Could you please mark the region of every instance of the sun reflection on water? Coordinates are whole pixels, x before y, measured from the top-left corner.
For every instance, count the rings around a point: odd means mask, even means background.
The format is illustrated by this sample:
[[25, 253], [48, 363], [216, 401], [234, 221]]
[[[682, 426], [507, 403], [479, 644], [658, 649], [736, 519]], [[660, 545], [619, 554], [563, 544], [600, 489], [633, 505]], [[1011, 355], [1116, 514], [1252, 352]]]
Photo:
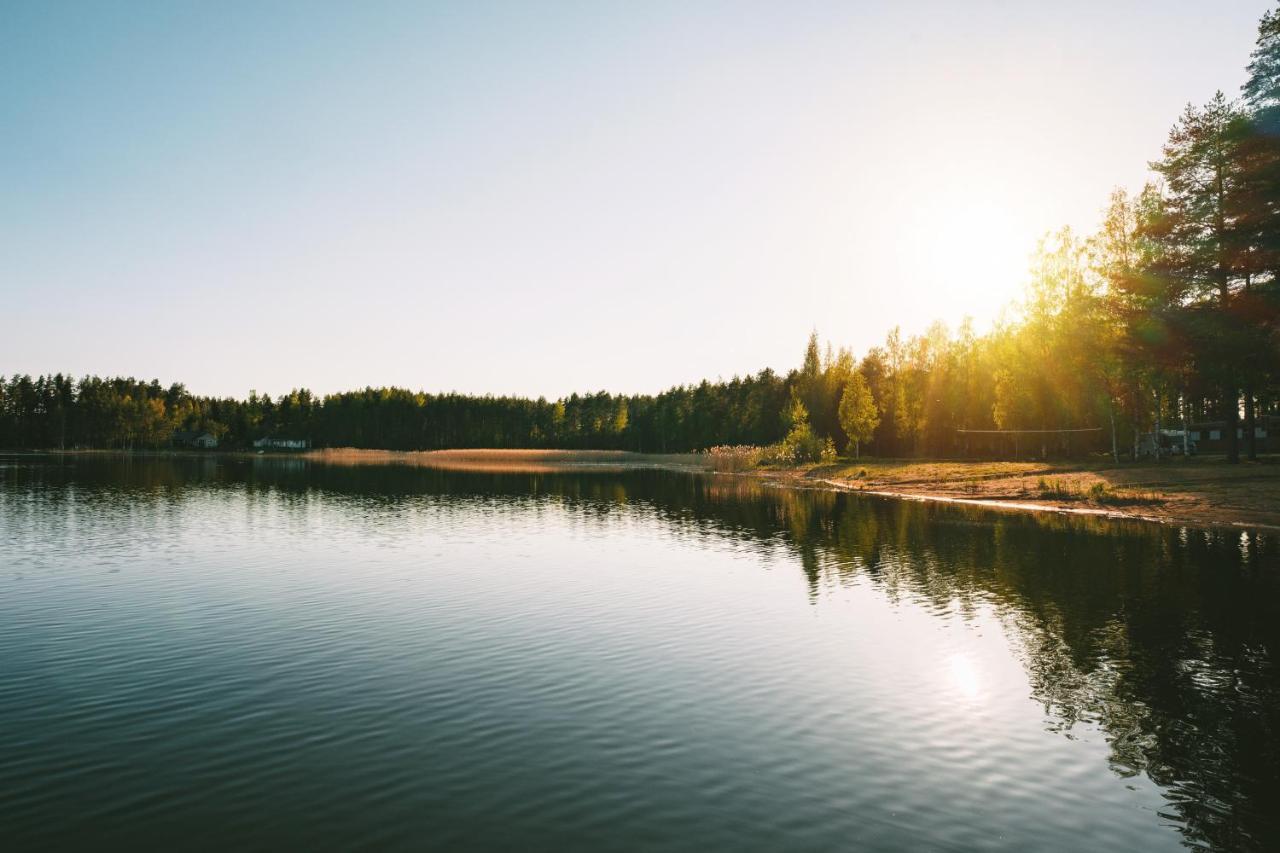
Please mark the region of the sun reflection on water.
[[949, 675], [953, 686], [961, 695], [970, 700], [975, 700], [979, 698], [981, 693], [981, 685], [978, 673], [971, 658], [967, 654], [958, 653], [951, 656], [948, 668]]

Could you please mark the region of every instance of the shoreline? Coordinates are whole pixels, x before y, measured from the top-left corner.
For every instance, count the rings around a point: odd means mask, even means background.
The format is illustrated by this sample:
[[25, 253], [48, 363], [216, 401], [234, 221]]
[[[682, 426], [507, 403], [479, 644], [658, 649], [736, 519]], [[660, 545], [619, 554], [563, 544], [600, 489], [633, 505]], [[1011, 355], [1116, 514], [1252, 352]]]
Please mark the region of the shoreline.
[[[893, 499], [942, 503], [1007, 511], [1044, 513], [1200, 527], [1280, 530], [1280, 465], [1275, 457], [1231, 467], [1212, 457], [1189, 460], [1116, 465], [1097, 463], [1006, 463], [906, 460], [880, 460], [742, 471], [743, 475], [762, 477], [778, 485], [800, 488], [821, 488]], [[1090, 497], [1095, 484], [1102, 484], [1100, 495], [1112, 505]], [[1051, 495], [1040, 494], [1036, 487], [1047, 480]]]
[[425, 451], [407, 451], [343, 448], [312, 449], [292, 455], [322, 464], [347, 465], [379, 465], [392, 464], [462, 471], [484, 471], [496, 473], [548, 473], [579, 470], [612, 471], [647, 469], [660, 469], [704, 472], [710, 468], [703, 454], [643, 454], [630, 451], [600, 450], [486, 449], [460, 449]]
[[397, 465], [494, 473], [617, 472], [629, 470], [656, 469], [696, 473], [721, 473], [752, 478], [783, 487], [833, 490], [890, 499], [944, 503], [1004, 511], [1046, 513], [1191, 526], [1280, 530], [1280, 456], [1231, 466], [1211, 457], [1117, 465], [1107, 462], [986, 462], [943, 460], [846, 459], [833, 464], [716, 472], [706, 454], [653, 454], [609, 450], [471, 449], [420, 451], [335, 448], [288, 452], [261, 452], [233, 450], [95, 450], [1, 451], [2, 456], [116, 456], [298, 460], [331, 465]]

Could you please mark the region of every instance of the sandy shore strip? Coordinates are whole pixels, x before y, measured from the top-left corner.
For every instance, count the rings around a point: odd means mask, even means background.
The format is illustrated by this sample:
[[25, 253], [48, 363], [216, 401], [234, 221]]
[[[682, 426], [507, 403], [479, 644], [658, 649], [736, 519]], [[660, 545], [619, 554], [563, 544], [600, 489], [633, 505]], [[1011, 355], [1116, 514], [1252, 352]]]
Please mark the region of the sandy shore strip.
[[935, 501], [1005, 510], [1054, 512], [1178, 524], [1280, 529], [1280, 456], [1228, 466], [1219, 458], [1202, 458], [1116, 465], [1108, 461], [1079, 463], [886, 460], [845, 461], [832, 465], [751, 471], [749, 475], [763, 475], [783, 484], [824, 487], [892, 498]]
[[627, 451], [585, 450], [493, 449], [468, 449], [425, 451], [405, 451], [338, 448], [307, 451], [302, 456], [312, 461], [328, 464], [351, 465], [394, 464], [458, 470], [523, 473], [546, 473], [587, 469], [616, 471], [645, 468], [657, 468], [696, 471], [706, 471], [709, 466], [705, 454], [646, 454]]

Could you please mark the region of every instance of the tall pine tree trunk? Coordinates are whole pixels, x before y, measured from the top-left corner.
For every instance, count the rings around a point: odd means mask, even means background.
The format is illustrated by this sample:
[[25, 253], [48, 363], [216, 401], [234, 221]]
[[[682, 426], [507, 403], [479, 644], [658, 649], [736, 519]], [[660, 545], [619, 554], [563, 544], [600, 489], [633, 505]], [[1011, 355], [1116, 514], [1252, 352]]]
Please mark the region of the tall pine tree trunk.
[[1154, 434], [1154, 456], [1156, 463], [1161, 460], [1162, 441], [1161, 426], [1161, 420], [1162, 402], [1160, 392], [1155, 392], [1155, 411]]
[[1256, 461], [1257, 457], [1256, 440], [1256, 408], [1252, 388], [1245, 388], [1245, 403], [1244, 434], [1247, 457], [1250, 461]]
[[[1225, 165], [1220, 156], [1215, 163], [1215, 213], [1214, 234], [1217, 246], [1217, 257], [1214, 277], [1216, 281], [1221, 311], [1225, 313], [1229, 309], [1231, 300], [1230, 285], [1230, 268], [1226, 235], [1225, 198]], [[1227, 463], [1239, 463], [1239, 444], [1237, 432], [1239, 421], [1239, 389], [1232, 384], [1226, 389], [1224, 408], [1227, 432]]]
[[1114, 462], [1118, 464], [1119, 460], [1118, 451], [1116, 421], [1113, 404], [1109, 403], [1108, 410], [1110, 421], [1111, 439], [1112, 453]]
[[1224, 389], [1223, 412], [1225, 424], [1226, 458], [1227, 463], [1239, 463], [1239, 437], [1237, 433], [1239, 426], [1239, 398], [1237, 389], [1228, 386]]

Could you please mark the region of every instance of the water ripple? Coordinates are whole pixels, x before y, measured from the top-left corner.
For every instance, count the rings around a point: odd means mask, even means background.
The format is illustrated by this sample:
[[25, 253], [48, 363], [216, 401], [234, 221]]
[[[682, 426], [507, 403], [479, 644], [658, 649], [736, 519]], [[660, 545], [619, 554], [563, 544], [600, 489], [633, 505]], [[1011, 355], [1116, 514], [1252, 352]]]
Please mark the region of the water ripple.
[[520, 477], [415, 471], [233, 465], [188, 469], [170, 459], [120, 466], [86, 461], [71, 468], [28, 460], [0, 470], [0, 830], [20, 847], [65, 846], [749, 850], [1173, 849], [1185, 843], [1262, 850], [1280, 841], [1270, 804], [1277, 798], [1277, 591], [1268, 536], [1225, 539], [1083, 521], [1049, 522], [822, 493], [793, 493], [743, 481], [652, 472]]

